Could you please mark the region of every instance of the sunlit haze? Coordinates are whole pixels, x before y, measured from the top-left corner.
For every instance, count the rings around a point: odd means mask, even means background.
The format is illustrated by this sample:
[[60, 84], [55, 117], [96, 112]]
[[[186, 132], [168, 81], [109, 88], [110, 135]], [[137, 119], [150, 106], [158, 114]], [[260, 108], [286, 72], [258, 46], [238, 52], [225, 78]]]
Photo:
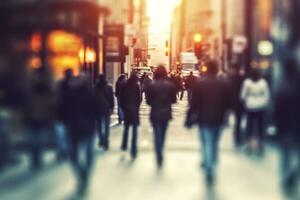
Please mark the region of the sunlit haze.
[[175, 6], [179, 4], [182, 0], [148, 0], [148, 15], [150, 19], [149, 30], [149, 43], [150, 47], [152, 47], [156, 48], [156, 50], [152, 52], [150, 52], [152, 57], [150, 61], [153, 64], [157, 64], [158, 60], [162, 62], [164, 62], [161, 60], [168, 60], [168, 58], [165, 58], [164, 53], [164, 49], [165, 41], [169, 39], [170, 26], [172, 13]]

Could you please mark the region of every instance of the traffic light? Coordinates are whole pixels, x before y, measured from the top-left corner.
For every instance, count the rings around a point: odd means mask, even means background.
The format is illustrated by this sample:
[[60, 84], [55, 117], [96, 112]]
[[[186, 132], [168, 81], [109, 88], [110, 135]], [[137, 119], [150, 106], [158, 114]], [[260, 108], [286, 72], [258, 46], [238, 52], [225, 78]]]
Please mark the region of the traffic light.
[[165, 46], [165, 56], [169, 56], [169, 49], [170, 51], [169, 47], [169, 43], [170, 42], [166, 41]]
[[200, 33], [196, 33], [193, 38], [194, 40], [194, 49], [195, 55], [196, 55], [198, 59], [200, 59], [203, 53], [202, 52], [202, 41], [203, 37]]
[[202, 56], [203, 54], [202, 48], [202, 44], [200, 43], [195, 43], [194, 46], [194, 50], [195, 54], [199, 60]]
[[195, 43], [200, 43], [202, 41], [203, 37], [200, 33], [196, 33], [196, 35], [195, 33], [193, 38]]

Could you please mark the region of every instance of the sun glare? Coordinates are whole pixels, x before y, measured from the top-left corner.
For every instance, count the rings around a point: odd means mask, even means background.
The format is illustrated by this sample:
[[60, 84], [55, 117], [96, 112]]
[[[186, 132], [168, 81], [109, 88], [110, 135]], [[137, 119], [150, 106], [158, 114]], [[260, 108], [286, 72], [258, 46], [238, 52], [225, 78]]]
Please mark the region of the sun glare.
[[170, 25], [172, 13], [174, 8], [179, 4], [180, 4], [181, 0], [148, 0], [148, 15], [150, 19], [150, 24], [149, 28], [151, 32], [161, 33], [170, 31]]

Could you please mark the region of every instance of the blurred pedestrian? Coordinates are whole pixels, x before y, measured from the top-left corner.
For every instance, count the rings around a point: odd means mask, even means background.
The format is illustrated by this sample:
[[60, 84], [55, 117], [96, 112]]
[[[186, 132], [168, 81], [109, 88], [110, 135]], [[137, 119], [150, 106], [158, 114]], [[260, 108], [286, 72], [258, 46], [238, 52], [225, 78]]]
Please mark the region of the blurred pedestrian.
[[146, 74], [143, 81], [141, 85], [142, 91], [143, 92], [145, 92], [146, 91], [148, 86], [151, 84], [152, 80], [149, 76], [150, 75]]
[[[65, 109], [65, 120], [69, 135], [70, 139], [71, 147], [70, 155], [73, 168], [78, 178], [78, 192], [83, 193], [86, 189], [88, 182], [92, 166], [93, 160], [93, 139], [95, 128], [95, 122], [98, 116], [97, 109], [94, 109], [97, 107], [97, 103], [95, 100], [94, 94], [89, 87], [88, 80], [86, 76], [82, 75], [71, 80], [70, 84], [71, 90], [70, 96], [66, 96], [66, 101], [70, 102], [62, 109]], [[84, 156], [80, 155], [84, 154]]]
[[56, 107], [56, 103], [54, 89], [49, 81], [48, 76], [51, 75], [40, 67], [32, 72], [32, 78], [30, 82], [29, 92], [26, 100], [25, 116], [27, 127], [29, 134], [29, 138], [31, 149], [31, 165], [32, 169], [40, 169], [42, 162], [42, 153], [43, 149], [50, 145], [52, 141], [50, 140], [53, 127], [55, 116]]
[[184, 78], [183, 78], [181, 73], [179, 71], [175, 77], [175, 82], [177, 89], [177, 94], [179, 99], [182, 100], [184, 96]]
[[197, 80], [197, 77], [194, 76], [192, 70], [189, 75], [186, 77], [185, 82], [185, 87], [187, 91], [188, 101], [190, 105], [191, 102], [193, 88], [196, 84]]
[[126, 83], [126, 76], [125, 74], [121, 74], [118, 79], [116, 83], [115, 88], [116, 88], [115, 95], [117, 99], [118, 111], [118, 123], [121, 124], [124, 120], [124, 112], [122, 108], [120, 103], [121, 101], [121, 97], [120, 95], [123, 88]]
[[[263, 78], [262, 78], [260, 74], [259, 69], [255, 68], [251, 68], [250, 77], [244, 80], [241, 90], [240, 97], [243, 102], [245, 109], [247, 117], [246, 139], [247, 141], [247, 150], [250, 154], [254, 149], [260, 156], [263, 152], [263, 148], [265, 117], [266, 112], [270, 101], [270, 90], [267, 81]], [[257, 134], [255, 134], [255, 128], [257, 128]]]
[[138, 126], [140, 122], [139, 115], [139, 111], [142, 98], [141, 94], [141, 90], [138, 82], [138, 78], [135, 73], [133, 73], [128, 80], [121, 92], [121, 106], [124, 112], [124, 130], [121, 147], [122, 152], [127, 150], [128, 139], [128, 135], [130, 126], [132, 126], [132, 131], [131, 152], [131, 156], [134, 160], [135, 159], [137, 155], [137, 148]]
[[172, 119], [172, 109], [171, 105], [176, 103], [176, 88], [172, 82], [168, 79], [167, 74], [165, 67], [161, 65], [156, 69], [154, 77], [154, 81], [150, 84], [146, 91], [146, 98], [147, 104], [151, 106], [150, 120], [152, 124], [154, 133], [154, 138], [155, 150], [158, 167], [161, 167], [163, 163], [163, 155], [166, 133], [169, 121]]
[[64, 109], [69, 107], [68, 106], [68, 105], [71, 100], [71, 90], [70, 83], [71, 81], [74, 77], [73, 71], [72, 69], [68, 69], [66, 70], [65, 70], [63, 79], [58, 83], [58, 89], [57, 87], [58, 92], [57, 99], [58, 99], [57, 112], [57, 118], [55, 127], [56, 131], [57, 142], [58, 148], [58, 159], [59, 161], [63, 159], [68, 155], [69, 147], [69, 143], [66, 125], [66, 114], [70, 112]]
[[199, 125], [200, 132], [200, 136], [202, 143], [202, 150], [203, 158], [202, 167], [204, 168], [206, 175], [206, 180], [208, 184], [213, 183], [215, 170], [218, 158], [218, 146], [220, 138], [221, 132], [221, 127], [224, 122], [225, 116], [226, 111], [229, 109], [230, 97], [228, 93], [228, 86], [226, 81], [217, 77], [218, 69], [217, 62], [213, 61], [207, 62], [208, 70], [205, 78], [199, 80], [194, 88], [191, 103], [187, 115], [186, 125], [189, 129], [195, 123]]
[[299, 73], [297, 69], [297, 64], [292, 60], [287, 60], [284, 67], [285, 71], [285, 77], [280, 86], [275, 96], [274, 103], [274, 116], [277, 127], [278, 133], [281, 149], [281, 166], [282, 184], [283, 188], [287, 191], [295, 188], [297, 181], [299, 177], [300, 163], [299, 157], [300, 153], [300, 137], [299, 132], [300, 112], [299, 114], [300, 108], [299, 104], [300, 100], [298, 92], [300, 87], [298, 80]]
[[103, 147], [104, 150], [108, 150], [109, 148], [110, 126], [110, 118], [114, 108], [114, 99], [113, 90], [112, 86], [108, 84], [104, 75], [99, 75], [95, 90], [98, 107], [99, 115], [100, 113], [98, 127], [99, 125], [99, 146]]
[[228, 79], [230, 83], [230, 89], [232, 101], [232, 108], [234, 113], [235, 119], [234, 134], [234, 141], [235, 147], [240, 147], [244, 143], [241, 131], [241, 122], [243, 111], [243, 104], [240, 98], [240, 93], [242, 85], [244, 80], [244, 76], [240, 73], [241, 68], [240, 64], [236, 63], [232, 65], [230, 73], [228, 77]]

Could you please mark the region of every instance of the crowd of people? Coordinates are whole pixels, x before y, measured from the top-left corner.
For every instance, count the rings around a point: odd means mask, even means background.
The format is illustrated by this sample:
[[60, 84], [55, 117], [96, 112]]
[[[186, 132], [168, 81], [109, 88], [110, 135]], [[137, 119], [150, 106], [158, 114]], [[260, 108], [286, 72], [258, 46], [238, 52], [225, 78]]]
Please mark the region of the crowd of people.
[[[293, 152], [299, 150], [299, 113], [300, 109], [298, 103], [300, 98], [296, 91], [299, 87], [296, 69], [293, 63], [289, 63], [286, 74], [291, 78], [280, 88], [278, 93], [271, 95], [269, 84], [261, 75], [257, 68], [252, 68], [246, 78], [240, 71], [241, 67], [237, 64], [232, 65], [226, 76], [219, 76], [219, 67], [217, 61], [208, 61], [207, 66], [207, 72], [198, 77], [194, 76], [192, 72], [185, 78], [179, 73], [169, 73], [164, 66], [158, 66], [155, 71], [153, 79], [146, 74], [139, 78], [136, 73], [131, 73], [128, 79], [126, 74], [121, 74], [116, 83], [114, 92], [112, 87], [106, 80], [105, 75], [99, 75], [95, 85], [91, 85], [86, 75], [74, 76], [71, 69], [66, 70], [63, 79], [54, 87], [51, 83], [48, 73], [41, 69], [37, 69], [32, 75], [24, 108], [24, 113], [30, 144], [33, 169], [40, 169], [42, 162], [42, 151], [46, 143], [52, 139], [50, 132], [54, 132], [58, 149], [58, 159], [70, 158], [73, 167], [78, 179], [78, 189], [82, 193], [87, 186], [93, 162], [93, 155], [94, 133], [98, 133], [99, 147], [106, 151], [110, 149], [110, 132], [111, 116], [114, 110], [116, 97], [117, 102], [118, 122], [124, 126], [120, 147], [121, 151], [128, 151], [128, 139], [131, 132], [130, 156], [133, 160], [137, 158], [138, 152], [138, 128], [140, 124], [140, 106], [144, 95], [146, 103], [150, 106], [150, 120], [153, 130], [154, 145], [157, 165], [160, 169], [163, 165], [165, 140], [169, 123], [172, 118], [172, 105], [183, 98], [186, 89], [189, 108], [188, 107], [185, 123], [185, 128], [190, 128], [194, 125], [199, 125], [199, 137], [201, 141], [202, 160], [201, 165], [205, 173], [207, 184], [213, 184], [215, 177], [215, 172], [218, 161], [218, 145], [221, 137], [222, 127], [226, 120], [228, 111], [232, 111], [235, 117], [234, 142], [236, 148], [244, 147], [249, 154], [255, 153], [261, 157], [264, 153], [265, 122], [267, 112], [272, 101], [274, 108], [274, 118], [277, 125], [283, 149], [283, 181], [285, 186], [290, 186], [294, 184], [297, 171], [299, 167], [295, 170], [290, 163]], [[247, 116], [247, 124], [245, 132], [241, 129], [242, 115]], [[79, 156], [84, 153], [83, 157]]]

